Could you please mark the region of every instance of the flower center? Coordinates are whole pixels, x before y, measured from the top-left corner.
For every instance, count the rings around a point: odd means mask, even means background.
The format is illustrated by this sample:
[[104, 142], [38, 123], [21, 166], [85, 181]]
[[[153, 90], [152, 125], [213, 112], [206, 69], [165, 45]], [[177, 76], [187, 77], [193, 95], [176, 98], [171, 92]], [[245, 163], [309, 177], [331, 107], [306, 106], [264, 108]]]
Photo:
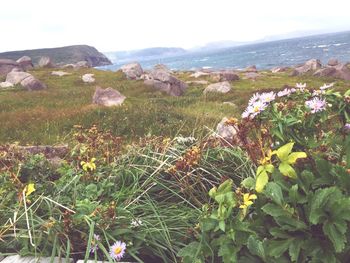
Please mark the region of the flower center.
[[117, 247], [114, 249], [114, 253], [118, 255], [118, 253], [119, 255], [122, 250], [122, 248], [121, 247]]

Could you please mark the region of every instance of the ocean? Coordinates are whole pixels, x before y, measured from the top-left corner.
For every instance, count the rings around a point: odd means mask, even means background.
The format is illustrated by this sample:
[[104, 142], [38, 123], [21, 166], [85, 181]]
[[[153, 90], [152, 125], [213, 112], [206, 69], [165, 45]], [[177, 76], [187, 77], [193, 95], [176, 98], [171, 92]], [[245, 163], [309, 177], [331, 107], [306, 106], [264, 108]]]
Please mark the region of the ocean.
[[[192, 52], [180, 56], [138, 61], [144, 69], [148, 69], [159, 63], [164, 64], [173, 70], [197, 70], [202, 68], [207, 69], [242, 69], [251, 65], [256, 65], [258, 69], [269, 69], [278, 66], [291, 66], [303, 63], [309, 59], [315, 58], [320, 59], [322, 63], [326, 63], [331, 58], [336, 58], [342, 62], [346, 62], [350, 61], [350, 32], [335, 33], [282, 40], [239, 46], [212, 51], [200, 52]], [[118, 70], [123, 64], [118, 64], [102, 67], [102, 69], [111, 70]]]

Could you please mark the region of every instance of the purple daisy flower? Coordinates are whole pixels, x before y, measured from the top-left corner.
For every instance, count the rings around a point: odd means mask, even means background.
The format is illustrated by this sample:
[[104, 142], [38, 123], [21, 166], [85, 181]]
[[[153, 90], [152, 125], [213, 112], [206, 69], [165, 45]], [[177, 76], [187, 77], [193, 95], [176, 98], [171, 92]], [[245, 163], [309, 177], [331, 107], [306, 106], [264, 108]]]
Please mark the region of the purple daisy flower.
[[258, 93], [257, 93], [253, 94], [253, 95], [250, 99], [248, 103], [249, 105], [254, 103], [259, 100], [260, 100], [260, 94]]
[[285, 90], [284, 88], [284, 90], [277, 93], [277, 96], [280, 97], [289, 96], [291, 94], [291, 90], [286, 88]]
[[316, 113], [322, 111], [326, 109], [327, 104], [325, 99], [321, 99], [317, 97], [315, 97], [310, 100], [306, 101], [305, 104], [311, 111], [311, 113]]
[[97, 244], [101, 239], [99, 235], [96, 234], [95, 233], [91, 242], [90, 253], [94, 253], [96, 252], [98, 248], [98, 244]]
[[334, 83], [329, 83], [331, 84], [325, 84], [319, 88], [321, 89], [319, 90], [325, 90], [334, 86]]
[[346, 133], [350, 133], [350, 123], [346, 123], [343, 128], [343, 131]]
[[118, 261], [120, 261], [123, 257], [125, 254], [126, 247], [126, 243], [125, 243], [121, 241], [117, 241], [110, 247], [110, 251], [109, 253], [111, 257], [112, 258]]
[[261, 94], [260, 97], [260, 101], [262, 101], [264, 103], [269, 103], [275, 100], [276, 96], [276, 94], [275, 93], [271, 91], [272, 92], [266, 92]]
[[299, 89], [304, 90], [306, 87], [306, 83], [296, 83], [295, 87]]

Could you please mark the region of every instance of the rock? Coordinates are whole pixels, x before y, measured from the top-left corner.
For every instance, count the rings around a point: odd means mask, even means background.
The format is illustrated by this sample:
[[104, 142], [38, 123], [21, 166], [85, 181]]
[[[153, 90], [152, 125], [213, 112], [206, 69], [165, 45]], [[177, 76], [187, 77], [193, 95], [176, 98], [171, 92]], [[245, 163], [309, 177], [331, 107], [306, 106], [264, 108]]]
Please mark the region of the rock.
[[140, 77], [141, 80], [148, 80], [152, 78], [148, 75], [150, 74], [142, 74]]
[[24, 56], [22, 57], [16, 61], [24, 71], [29, 70], [34, 68], [32, 61], [32, 59], [31, 58], [27, 56]]
[[0, 82], [0, 88], [7, 88], [15, 86], [11, 83], [9, 82], [8, 82]]
[[183, 94], [187, 88], [187, 84], [173, 76], [168, 72], [163, 70], [152, 70], [149, 75], [150, 79], [144, 81], [144, 85], [151, 86], [156, 89], [165, 92], [170, 95], [173, 96], [179, 96], [183, 95]]
[[75, 64], [66, 64], [64, 65], [60, 68], [67, 69], [71, 69], [75, 68]]
[[221, 120], [221, 122], [217, 125], [216, 132], [216, 136], [221, 138], [231, 143], [235, 141], [237, 135], [239, 130], [237, 126], [232, 124], [230, 124], [228, 123], [229, 119], [225, 117]]
[[0, 59], [0, 76], [6, 76], [10, 71], [11, 73], [12, 69], [17, 68], [15, 67], [21, 68], [19, 64], [15, 61], [10, 59]]
[[173, 73], [166, 65], [162, 64], [157, 64], [152, 68], [155, 70], [162, 70], [168, 72], [169, 74]]
[[50, 68], [54, 67], [54, 65], [50, 58], [51, 57], [44, 56], [42, 57], [41, 57], [38, 63], [39, 67], [42, 68]]
[[128, 63], [130, 64], [123, 65], [121, 68], [121, 69], [128, 79], [134, 79], [132, 80], [139, 79], [143, 73], [143, 70], [140, 64], [138, 63]]
[[81, 61], [77, 62], [74, 66], [74, 68], [78, 69], [83, 68], [90, 68], [91, 66], [91, 64], [89, 62], [85, 61]]
[[306, 60], [305, 64], [299, 67], [296, 67], [294, 71], [291, 74], [291, 76], [295, 76], [304, 74], [309, 72], [318, 70], [318, 69], [322, 68], [322, 64], [321, 64], [320, 60], [316, 59], [311, 59], [307, 61]]
[[271, 69], [271, 72], [274, 73], [284, 72], [290, 69], [288, 68], [290, 67], [275, 67]]
[[61, 76], [59, 77], [67, 75], [71, 75], [72, 74], [67, 72], [61, 71], [53, 71], [52, 70], [51, 75], [57, 76]]
[[[38, 258], [32, 257], [26, 256], [28, 257], [22, 257], [18, 255], [12, 255], [14, 256], [9, 256], [2, 260], [1, 263], [51, 263], [49, 262], [55, 263], [59, 263], [63, 262], [62, 258], [56, 257], [51, 260], [51, 257], [42, 257]], [[69, 259], [68, 261], [69, 263], [73, 262], [73, 259]]]
[[329, 60], [327, 64], [329, 66], [336, 66], [340, 63], [339, 62], [337, 59], [333, 58], [329, 59]]
[[327, 77], [339, 78], [345, 80], [350, 80], [350, 70], [346, 64], [338, 64], [337, 66], [331, 67], [331, 66], [321, 69], [320, 69], [314, 73], [314, 76]]
[[230, 71], [223, 71], [219, 72], [215, 72], [210, 75], [213, 80], [216, 81], [222, 82], [225, 81], [234, 81], [239, 80], [239, 76], [235, 73]]
[[246, 72], [257, 72], [257, 69], [255, 65], [251, 65], [253, 66], [249, 66], [243, 70]]
[[6, 82], [13, 83], [11, 84], [16, 85], [20, 83], [26, 78], [32, 76], [31, 74], [25, 72], [11, 71], [11, 72], [7, 74], [6, 81]]
[[208, 81], [204, 80], [199, 80], [197, 81], [186, 81], [186, 84], [190, 84], [203, 85], [207, 85], [210, 83]]
[[103, 89], [99, 87], [97, 87], [95, 92], [93, 96], [93, 103], [96, 104], [110, 107], [111, 106], [118, 106], [122, 104], [126, 98], [126, 97], [116, 90], [112, 88]]
[[48, 159], [52, 159], [59, 158], [64, 159], [69, 152], [69, 148], [68, 145], [63, 145], [51, 146], [47, 145], [31, 146], [17, 146], [17, 148], [21, 153], [33, 155], [38, 154], [42, 154]]
[[231, 86], [229, 82], [225, 81], [223, 82], [222, 82], [211, 84], [205, 88], [204, 92], [203, 93], [205, 94], [209, 92], [223, 93], [227, 93], [231, 90]]
[[27, 77], [20, 82], [21, 85], [25, 88], [30, 91], [39, 90], [45, 89], [46, 87], [47, 86], [33, 76], [32, 75], [28, 77]]
[[252, 72], [248, 72], [244, 74], [244, 75], [246, 79], [255, 80], [262, 75], [258, 74], [260, 73]]
[[95, 78], [93, 78], [94, 74], [84, 74], [82, 77], [83, 82], [87, 83], [91, 83], [95, 82]]
[[190, 77], [198, 78], [203, 76], [207, 76], [210, 74], [205, 72], [199, 71], [197, 72], [196, 72], [190, 75]]

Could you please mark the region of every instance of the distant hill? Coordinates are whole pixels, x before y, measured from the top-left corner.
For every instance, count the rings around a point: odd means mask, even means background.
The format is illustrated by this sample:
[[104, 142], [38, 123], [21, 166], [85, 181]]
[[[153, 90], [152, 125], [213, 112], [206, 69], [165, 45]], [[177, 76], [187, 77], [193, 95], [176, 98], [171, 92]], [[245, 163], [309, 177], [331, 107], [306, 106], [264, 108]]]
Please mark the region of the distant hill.
[[131, 61], [139, 61], [153, 59], [168, 57], [176, 56], [184, 54], [188, 52], [186, 50], [182, 48], [170, 47], [152, 47], [154, 48], [149, 48], [138, 50], [125, 51], [105, 52], [104, 54], [110, 58], [113, 62], [117, 62], [119, 63]]
[[0, 58], [6, 58], [16, 60], [23, 56], [27, 56], [31, 57], [34, 64], [37, 64], [41, 56], [47, 56], [51, 58], [55, 64], [61, 65], [66, 64], [75, 63], [81, 61], [88, 61], [93, 67], [98, 66], [110, 65], [111, 61], [103, 54], [99, 52], [96, 48], [86, 45], [73, 45], [75, 46], [70, 46], [55, 48], [50, 48], [29, 50], [15, 51], [0, 53]]

